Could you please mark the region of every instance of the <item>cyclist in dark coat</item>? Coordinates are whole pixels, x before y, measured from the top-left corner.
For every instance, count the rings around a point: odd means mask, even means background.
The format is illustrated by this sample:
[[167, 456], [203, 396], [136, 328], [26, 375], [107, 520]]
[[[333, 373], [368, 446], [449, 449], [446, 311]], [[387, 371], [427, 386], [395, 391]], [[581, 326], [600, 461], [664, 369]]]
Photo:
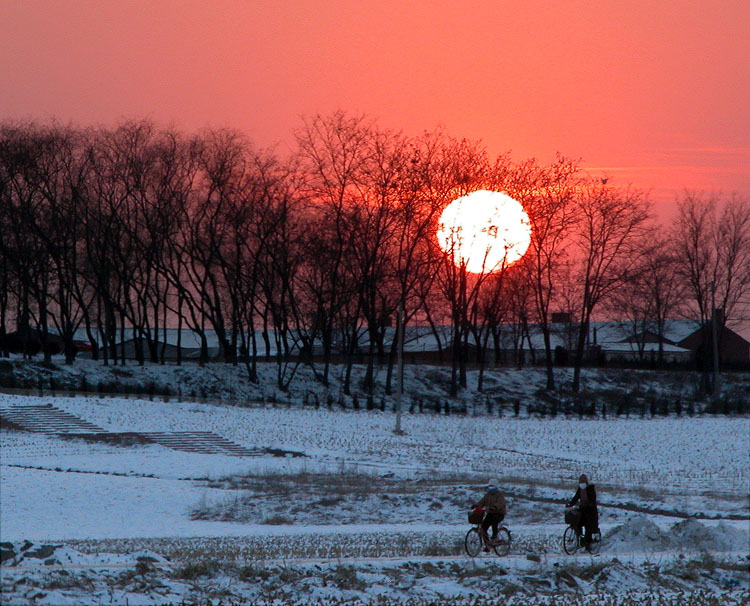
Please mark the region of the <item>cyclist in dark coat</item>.
[[472, 508], [482, 507], [486, 509], [486, 514], [481, 524], [482, 532], [486, 535], [490, 525], [492, 528], [492, 539], [495, 540], [498, 534], [498, 527], [504, 518], [506, 513], [506, 506], [504, 494], [499, 489], [495, 480], [490, 480], [488, 484], [488, 490], [481, 500], [473, 505]]
[[580, 512], [580, 519], [578, 529], [579, 534], [582, 527], [585, 527], [585, 534], [583, 540], [584, 546], [588, 549], [593, 533], [599, 532], [598, 525], [598, 512], [595, 485], [589, 483], [586, 475], [582, 474], [579, 478], [579, 483], [576, 492], [571, 500], [568, 504], [568, 507], [572, 507], [579, 503], [578, 508]]

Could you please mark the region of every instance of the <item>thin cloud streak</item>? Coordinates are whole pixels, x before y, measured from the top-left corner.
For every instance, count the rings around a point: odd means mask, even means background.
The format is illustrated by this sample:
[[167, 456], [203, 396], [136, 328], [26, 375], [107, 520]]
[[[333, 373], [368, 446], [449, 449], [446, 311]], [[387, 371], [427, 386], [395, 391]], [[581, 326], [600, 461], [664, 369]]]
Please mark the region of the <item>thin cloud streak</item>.
[[665, 152], [668, 154], [672, 153], [677, 154], [693, 154], [726, 155], [746, 155], [750, 156], [750, 147], [724, 147], [718, 146], [716, 147], [677, 148], [672, 149]]

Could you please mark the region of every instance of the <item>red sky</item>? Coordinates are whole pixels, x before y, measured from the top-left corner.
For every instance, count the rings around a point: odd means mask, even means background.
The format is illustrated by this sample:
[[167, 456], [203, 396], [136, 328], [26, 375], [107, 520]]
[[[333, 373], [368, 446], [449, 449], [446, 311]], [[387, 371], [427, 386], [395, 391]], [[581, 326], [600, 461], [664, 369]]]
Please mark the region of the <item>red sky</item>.
[[517, 160], [533, 156], [549, 162], [557, 151], [583, 160], [587, 167], [604, 168], [620, 183], [649, 189], [665, 216], [683, 187], [750, 194], [750, 2], [742, 0], [579, 1], [500, 0], [476, 1], [264, 0], [228, 1], [0, 0], [0, 118], [56, 118], [83, 124], [113, 124], [120, 118], [149, 117], [190, 131], [205, 126], [232, 126], [245, 131], [261, 146], [289, 144], [302, 115], [343, 110], [377, 117], [382, 125], [413, 134], [442, 125], [450, 134], [483, 140], [492, 153], [510, 151]]

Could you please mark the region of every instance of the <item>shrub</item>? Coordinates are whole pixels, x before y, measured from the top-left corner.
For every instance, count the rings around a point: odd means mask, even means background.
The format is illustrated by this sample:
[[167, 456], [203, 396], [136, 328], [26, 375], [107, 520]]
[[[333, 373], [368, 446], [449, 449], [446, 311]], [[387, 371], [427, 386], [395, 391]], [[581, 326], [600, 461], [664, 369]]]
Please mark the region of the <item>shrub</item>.
[[301, 571], [289, 568], [283, 567], [279, 573], [279, 579], [282, 583], [286, 584], [290, 584], [295, 582], [304, 576]]
[[14, 374], [13, 370], [13, 366], [11, 362], [3, 360], [0, 360], [0, 386], [10, 388], [15, 388], [17, 385], [17, 381]]
[[290, 525], [294, 522], [289, 518], [280, 514], [276, 514], [264, 519], [262, 523], [268, 525]]
[[451, 545], [447, 545], [439, 541], [432, 539], [431, 541], [424, 545], [421, 551], [422, 555], [431, 556], [441, 556], [450, 555], [454, 552], [451, 551]]
[[239, 569], [238, 574], [239, 579], [246, 582], [260, 579], [266, 582], [271, 576], [271, 572], [265, 568], [248, 565]]
[[187, 580], [195, 580], [201, 577], [213, 577], [219, 569], [219, 566], [217, 562], [213, 560], [206, 560], [204, 561], [189, 562], [175, 569], [174, 574], [175, 578]]
[[364, 591], [368, 586], [367, 582], [359, 577], [355, 568], [351, 566], [338, 565], [333, 571], [332, 577], [329, 579], [341, 589], [347, 590]]

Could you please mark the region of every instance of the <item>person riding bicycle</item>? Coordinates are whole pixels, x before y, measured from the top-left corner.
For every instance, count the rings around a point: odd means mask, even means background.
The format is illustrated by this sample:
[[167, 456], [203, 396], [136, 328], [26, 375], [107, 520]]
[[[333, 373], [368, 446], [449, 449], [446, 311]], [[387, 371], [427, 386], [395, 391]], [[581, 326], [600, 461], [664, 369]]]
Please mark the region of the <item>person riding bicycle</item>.
[[[480, 501], [471, 506], [474, 508], [482, 507], [486, 510], [486, 514], [481, 524], [482, 533], [487, 537], [487, 530], [492, 526], [492, 540], [496, 540], [498, 533], [498, 527], [506, 515], [506, 506], [504, 494], [500, 491], [496, 480], [489, 480], [487, 487], [487, 491]], [[485, 551], [489, 551], [489, 547], [485, 547]]]
[[585, 474], [581, 474], [576, 492], [568, 504], [567, 509], [571, 509], [577, 504], [580, 517], [577, 527], [579, 535], [583, 526], [585, 529], [585, 534], [583, 538], [583, 544], [588, 551], [591, 542], [593, 533], [598, 532], [598, 514], [595, 485], [589, 483], [587, 476]]

